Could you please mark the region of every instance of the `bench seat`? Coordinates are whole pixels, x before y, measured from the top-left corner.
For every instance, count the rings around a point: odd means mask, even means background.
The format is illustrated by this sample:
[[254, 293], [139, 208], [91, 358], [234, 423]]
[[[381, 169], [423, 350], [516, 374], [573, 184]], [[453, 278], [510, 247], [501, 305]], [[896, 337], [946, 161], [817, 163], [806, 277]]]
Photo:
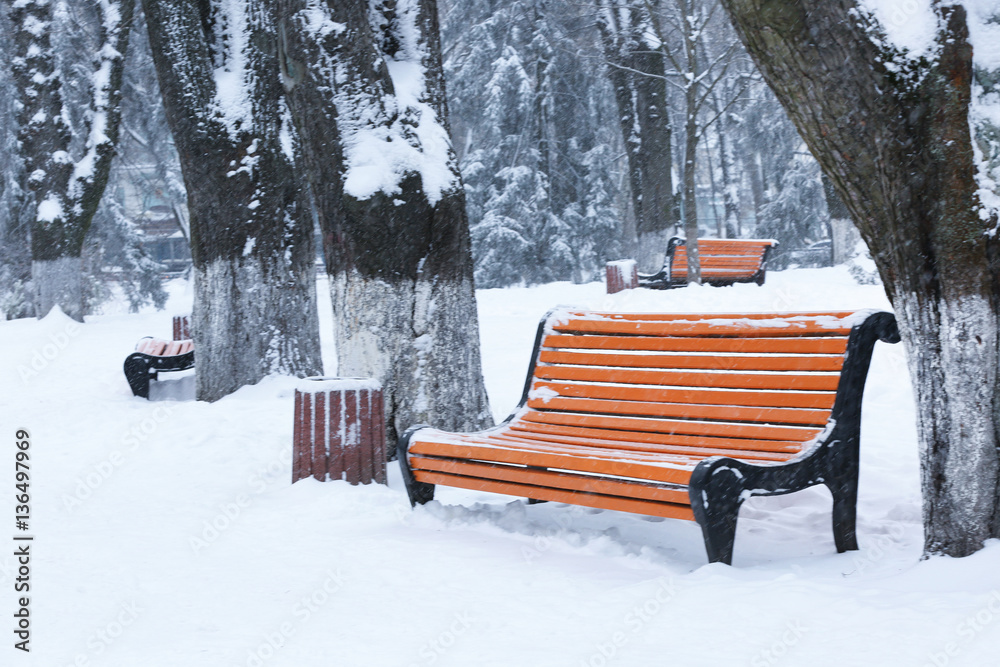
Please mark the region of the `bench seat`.
[[710, 561], [731, 562], [738, 506], [750, 495], [777, 495], [824, 483], [834, 495], [834, 532], [838, 550], [853, 549], [861, 398], [874, 341], [898, 342], [893, 315], [874, 311], [776, 314], [639, 314], [555, 311], [541, 321], [522, 400], [511, 416], [497, 427], [477, 433], [453, 434], [421, 425], [410, 429], [399, 440], [399, 458], [412, 504], [428, 502], [438, 484], [529, 498], [697, 521], [702, 528]]
[[[698, 240], [702, 282], [715, 286], [725, 286], [737, 283], [754, 283], [763, 286], [766, 276], [767, 261], [771, 253], [778, 245], [777, 241], [771, 240], [737, 239], [719, 239], [705, 238]], [[687, 282], [687, 262], [686, 239], [674, 237], [669, 240], [663, 268], [655, 274], [638, 274], [638, 286], [656, 289], [666, 289], [685, 286]]]
[[124, 372], [134, 396], [148, 398], [150, 381], [156, 379], [159, 372], [181, 371], [194, 367], [194, 346], [192, 340], [182, 340], [166, 341], [146, 336], [138, 342], [134, 352], [127, 357], [124, 363]]

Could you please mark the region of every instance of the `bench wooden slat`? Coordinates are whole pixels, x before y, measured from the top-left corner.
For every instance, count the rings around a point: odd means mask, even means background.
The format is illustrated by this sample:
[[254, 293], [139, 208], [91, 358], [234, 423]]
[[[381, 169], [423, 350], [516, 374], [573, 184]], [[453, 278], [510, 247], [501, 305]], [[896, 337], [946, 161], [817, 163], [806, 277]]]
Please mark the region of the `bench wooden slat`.
[[663, 370], [612, 369], [592, 367], [538, 366], [536, 370], [536, 378], [553, 380], [569, 380], [621, 384], [655, 385], [681, 387], [718, 388], [814, 391], [832, 391], [837, 389], [839, 375], [783, 373], [748, 373], [726, 372], [704, 373]]
[[692, 352], [814, 354], [830, 354], [843, 355], [847, 342], [847, 337], [789, 338], [718, 338], [619, 336], [595, 335], [550, 334], [543, 337], [542, 347], [547, 348], [677, 352]]
[[146, 338], [139, 341], [136, 347], [135, 351], [145, 355], [166, 357], [183, 355], [189, 352], [193, 349], [193, 341], [189, 340], [172, 341], [168, 341], [152, 338]]
[[734, 239], [712, 238], [698, 239], [699, 246], [704, 245], [708, 247], [723, 247], [730, 246], [737, 247], [754, 246], [769, 247], [776, 242], [770, 239]]
[[531, 411], [523, 416], [522, 420], [551, 424], [576, 425], [630, 431], [648, 431], [690, 435], [702, 435], [732, 438], [742, 438], [758, 440], [804, 441], [810, 439], [819, 433], [820, 429], [789, 426], [768, 426], [740, 423], [710, 422], [699, 422], [682, 420], [602, 416], [577, 413], [555, 413]]
[[835, 392], [759, 391], [749, 391], [738, 389], [722, 389], [672, 388], [641, 386], [629, 386], [535, 381], [532, 386], [533, 391], [541, 390], [550, 391], [564, 397], [597, 398], [691, 404], [757, 407], [776, 407], [822, 409], [828, 410], [834, 405]]
[[560, 332], [666, 336], [692, 336], [763, 337], [770, 338], [811, 334], [819, 336], [847, 336], [851, 327], [828, 325], [807, 320], [797, 321], [790, 321], [787, 325], [769, 326], [765, 323], [755, 324], [749, 321], [740, 326], [735, 326], [720, 317], [720, 323], [709, 320], [672, 322], [668, 321], [637, 321], [590, 319], [573, 319], [555, 322], [552, 330]]
[[577, 491], [638, 498], [681, 505], [690, 505], [687, 487], [673, 485], [665, 486], [627, 482], [591, 476], [540, 469], [421, 457], [413, 457], [410, 462], [414, 469], [475, 477], [490, 478], [508, 482], [525, 483], [534, 486], [551, 487]]
[[548, 501], [655, 516], [691, 520], [695, 519], [690, 506], [653, 502], [619, 497], [577, 492], [504, 482], [425, 471], [413, 471], [418, 481], [430, 484], [439, 484], [456, 487]]
[[705, 420], [732, 420], [778, 424], [812, 425], [821, 426], [826, 423], [830, 410], [814, 410], [685, 404], [679, 404], [582, 398], [547, 397], [529, 399], [528, 406], [537, 410], [584, 412], [606, 415], [630, 415]]
[[456, 439], [434, 441], [417, 439], [411, 443], [410, 450], [412, 454], [560, 469], [579, 472], [678, 484], [687, 484], [691, 473], [698, 460], [690, 457], [622, 451], [615, 451], [615, 460], [608, 460], [606, 450], [594, 447], [580, 447], [558, 446], [551, 443], [539, 443], [515, 445], [511, 443], [509, 447], [489, 446], [485, 443], [466, 442]]
[[621, 431], [522, 422], [511, 425], [511, 430], [488, 436], [491, 442], [541, 442], [603, 447], [612, 450], [617, 450], [672, 454], [702, 458], [719, 455], [736, 456], [750, 460], [773, 461], [784, 461], [799, 453], [804, 445], [800, 442], [790, 442], [718, 438]]
[[843, 363], [843, 355], [787, 356], [746, 356], [711, 355], [649, 354], [618, 354], [603, 352], [585, 352], [542, 349], [538, 359], [542, 363], [614, 367], [725, 370], [788, 371], [816, 371], [839, 372]]
[[[759, 266], [759, 257], [715, 255], [701, 257], [703, 270], [713, 268], [723, 268], [744, 269], [748, 271], [755, 271]], [[679, 268], [687, 269], [687, 260], [686, 256], [682, 256], [675, 259], [672, 269], [675, 271]]]
[[845, 325], [864, 319], [865, 311], [830, 311], [766, 312], [735, 313], [731, 312], [709, 313], [670, 313], [658, 312], [640, 313], [605, 311], [589, 311], [574, 309], [554, 311], [553, 317], [558, 320], [565, 316], [573, 318], [599, 319], [609, 321], [655, 321], [659, 322], [719, 320], [742, 321], [765, 320], [791, 320], [800, 321], [811, 320], [829, 322], [837, 320], [844, 321]]

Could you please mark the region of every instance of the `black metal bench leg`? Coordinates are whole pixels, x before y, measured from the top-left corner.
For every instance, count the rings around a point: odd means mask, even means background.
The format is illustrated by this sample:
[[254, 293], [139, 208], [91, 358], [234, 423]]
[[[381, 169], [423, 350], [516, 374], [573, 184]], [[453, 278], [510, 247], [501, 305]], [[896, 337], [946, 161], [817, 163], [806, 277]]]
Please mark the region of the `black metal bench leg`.
[[417, 481], [409, 465], [407, 455], [409, 441], [413, 433], [421, 428], [427, 428], [423, 424], [409, 429], [399, 438], [397, 445], [397, 456], [400, 466], [404, 483], [411, 504], [414, 508], [417, 504], [424, 504], [432, 500], [434, 496], [435, 485]]
[[707, 555], [709, 562], [720, 562], [731, 566], [732, 561], [739, 508], [738, 499], [722, 498], [712, 499], [712, 506], [707, 508], [705, 521], [698, 520], [702, 529]]
[[845, 475], [843, 479], [827, 484], [833, 496], [832, 519], [834, 540], [838, 552], [842, 553], [849, 550], [857, 550], [858, 546], [856, 534], [856, 511], [858, 487], [856, 470], [854, 475]]
[[126, 358], [124, 365], [124, 373], [132, 391], [134, 396], [136, 396], [148, 399], [150, 380], [150, 366], [147, 360], [142, 356], [137, 354], [133, 354]]
[[711, 465], [698, 467], [692, 476], [689, 490], [692, 509], [696, 520], [702, 530], [709, 562], [721, 562], [731, 566], [739, 509], [742, 503], [742, 475], [737, 471], [728, 467], [720, 460]]

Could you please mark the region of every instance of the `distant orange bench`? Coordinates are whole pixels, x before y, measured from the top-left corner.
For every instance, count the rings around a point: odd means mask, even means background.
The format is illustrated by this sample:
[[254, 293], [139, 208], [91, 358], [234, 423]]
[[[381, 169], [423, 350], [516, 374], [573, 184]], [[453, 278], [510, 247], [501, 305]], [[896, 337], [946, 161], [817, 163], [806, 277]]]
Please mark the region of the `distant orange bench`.
[[439, 484], [550, 501], [697, 521], [702, 529], [709, 560], [731, 563], [739, 506], [749, 496], [785, 494], [823, 483], [833, 492], [833, 532], [838, 552], [857, 548], [855, 533], [861, 399], [875, 340], [899, 342], [894, 315], [878, 311], [844, 312], [727, 314], [635, 314], [554, 310], [540, 323], [522, 402], [504, 422], [491, 430], [468, 434], [448, 433], [424, 426], [411, 427], [399, 440], [398, 454], [411, 504], [428, 502]]
[[[763, 286], [766, 276], [767, 261], [772, 250], [778, 246], [777, 240], [725, 239], [698, 239], [698, 245], [702, 282], [716, 286], [731, 285], [735, 283], [756, 283]], [[639, 287], [662, 289], [685, 286], [688, 282], [686, 240], [678, 237], [674, 237], [669, 240], [663, 268], [655, 274], [638, 274]]]
[[193, 341], [189, 340], [166, 341], [148, 337], [140, 340], [133, 353], [128, 356], [124, 363], [124, 373], [134, 395], [148, 398], [150, 380], [157, 378], [159, 372], [180, 371], [194, 367], [194, 350]]

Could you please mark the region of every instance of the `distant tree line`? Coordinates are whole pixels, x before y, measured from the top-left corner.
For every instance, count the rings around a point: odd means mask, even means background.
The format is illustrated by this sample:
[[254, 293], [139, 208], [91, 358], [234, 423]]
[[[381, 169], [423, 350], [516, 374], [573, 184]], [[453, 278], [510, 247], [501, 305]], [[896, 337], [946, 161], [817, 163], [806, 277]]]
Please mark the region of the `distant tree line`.
[[442, 32], [452, 123], [468, 200], [477, 285], [489, 287], [563, 280], [586, 281], [596, 278], [607, 260], [635, 256], [645, 270], [657, 269], [672, 234], [775, 238], [788, 250], [828, 237], [828, 215], [818, 166], [748, 56], [717, 0], [599, 0], [587, 4], [565, 0], [519, 0], [505, 4], [483, 0], [445, 0], [442, 4]]

